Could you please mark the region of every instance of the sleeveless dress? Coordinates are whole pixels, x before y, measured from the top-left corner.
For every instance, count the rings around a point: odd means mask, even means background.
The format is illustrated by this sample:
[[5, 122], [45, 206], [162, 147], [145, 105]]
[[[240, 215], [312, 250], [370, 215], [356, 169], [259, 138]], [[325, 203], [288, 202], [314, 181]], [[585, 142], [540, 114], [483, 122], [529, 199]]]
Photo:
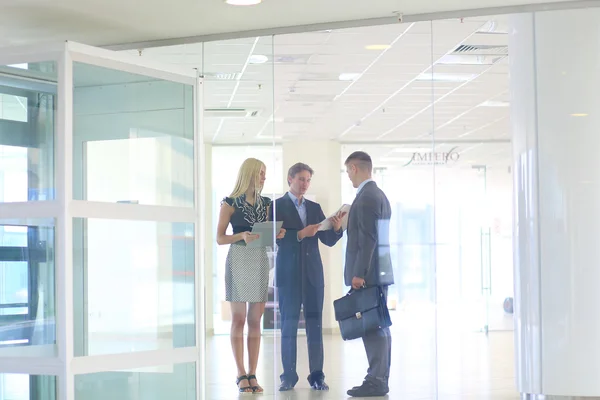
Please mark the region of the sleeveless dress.
[[[248, 248], [243, 240], [232, 244], [229, 249], [226, 261], [225, 283], [226, 287], [226, 302], [238, 302], [259, 303], [266, 302], [268, 297], [268, 286], [270, 266], [266, 248]], [[223, 201], [235, 209], [231, 219], [231, 223], [234, 234], [252, 230], [253, 223], [268, 222], [268, 209], [271, 204], [271, 199], [261, 196], [253, 206], [246, 201], [246, 195], [235, 198], [226, 197]]]

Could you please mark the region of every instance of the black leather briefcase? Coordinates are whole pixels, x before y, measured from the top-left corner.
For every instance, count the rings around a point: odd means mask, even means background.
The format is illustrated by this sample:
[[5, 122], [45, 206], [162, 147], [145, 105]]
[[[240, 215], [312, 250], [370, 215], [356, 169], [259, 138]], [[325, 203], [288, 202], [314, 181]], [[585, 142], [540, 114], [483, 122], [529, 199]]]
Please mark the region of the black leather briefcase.
[[355, 290], [351, 290], [343, 297], [334, 301], [335, 317], [339, 324], [343, 340], [351, 340], [363, 337], [370, 331], [391, 326], [392, 324], [387, 306], [386, 297], [381, 288], [376, 286]]

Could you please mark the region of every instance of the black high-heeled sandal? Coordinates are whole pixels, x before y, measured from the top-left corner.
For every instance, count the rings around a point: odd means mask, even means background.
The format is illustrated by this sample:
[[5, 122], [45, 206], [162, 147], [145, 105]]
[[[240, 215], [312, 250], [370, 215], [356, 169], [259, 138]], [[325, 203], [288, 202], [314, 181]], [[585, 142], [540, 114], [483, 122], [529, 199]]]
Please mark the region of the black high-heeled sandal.
[[[250, 386], [253, 392], [254, 393], [261, 394], [265, 391], [264, 390], [260, 385], [255, 385], [257, 386]], [[249, 381], [253, 379], [256, 380], [258, 382], [256, 375], [248, 375], [247, 378], [249, 383], [251, 382]]]
[[[254, 391], [253, 387], [251, 386], [250, 386], [250, 382], [248, 376], [244, 375], [242, 375], [236, 379], [236, 385], [238, 385], [239, 392], [242, 393], [253, 393]], [[248, 381], [248, 383], [249, 385], [244, 387], [239, 387], [240, 382], [244, 381], [244, 380]]]

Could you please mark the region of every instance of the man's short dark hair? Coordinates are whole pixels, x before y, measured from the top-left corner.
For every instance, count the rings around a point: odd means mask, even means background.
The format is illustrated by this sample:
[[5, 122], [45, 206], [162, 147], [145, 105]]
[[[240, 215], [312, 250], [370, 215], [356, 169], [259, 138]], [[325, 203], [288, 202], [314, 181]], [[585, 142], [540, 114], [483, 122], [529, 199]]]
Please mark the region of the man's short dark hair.
[[312, 177], [314, 173], [314, 171], [311, 167], [304, 163], [297, 163], [295, 164], [289, 168], [288, 172], [288, 184], [290, 183], [289, 178], [294, 178], [297, 174], [302, 172], [304, 171], [308, 171]]
[[356, 151], [349, 155], [345, 162], [345, 165], [354, 164], [358, 167], [364, 170], [372, 171], [373, 166], [371, 157], [365, 152], [361, 151]]

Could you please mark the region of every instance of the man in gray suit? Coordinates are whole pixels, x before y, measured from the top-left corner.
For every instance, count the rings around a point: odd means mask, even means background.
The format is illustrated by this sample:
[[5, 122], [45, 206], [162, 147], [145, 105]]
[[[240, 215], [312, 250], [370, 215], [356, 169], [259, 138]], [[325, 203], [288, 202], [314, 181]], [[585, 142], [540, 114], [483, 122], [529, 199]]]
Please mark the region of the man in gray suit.
[[[386, 297], [388, 286], [394, 283], [393, 272], [390, 253], [389, 230], [391, 215], [391, 208], [387, 197], [372, 179], [372, 160], [366, 152], [354, 152], [347, 159], [345, 163], [348, 176], [357, 190], [357, 194], [350, 210], [347, 231], [347, 246], [344, 275], [346, 285], [356, 289], [380, 285]], [[355, 397], [364, 397], [385, 396], [389, 391], [388, 380], [389, 380], [391, 357], [391, 337], [389, 327], [372, 331], [363, 338], [369, 364], [368, 374], [361, 385], [347, 391], [348, 395]]]

